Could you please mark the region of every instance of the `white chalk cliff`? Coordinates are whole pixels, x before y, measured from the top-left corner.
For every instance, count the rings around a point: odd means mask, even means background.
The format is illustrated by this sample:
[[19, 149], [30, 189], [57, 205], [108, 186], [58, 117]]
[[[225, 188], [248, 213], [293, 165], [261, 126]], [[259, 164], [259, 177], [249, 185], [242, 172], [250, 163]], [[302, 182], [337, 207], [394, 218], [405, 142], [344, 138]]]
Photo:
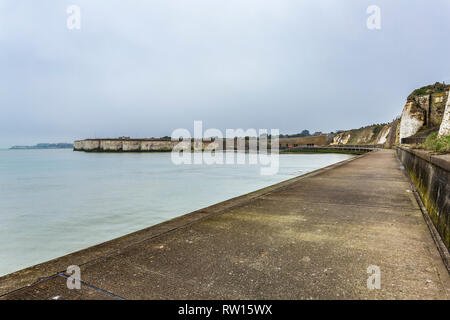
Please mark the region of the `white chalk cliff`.
[[450, 98], [448, 98], [447, 101], [443, 117], [440, 127], [439, 132], [439, 136], [450, 135]]

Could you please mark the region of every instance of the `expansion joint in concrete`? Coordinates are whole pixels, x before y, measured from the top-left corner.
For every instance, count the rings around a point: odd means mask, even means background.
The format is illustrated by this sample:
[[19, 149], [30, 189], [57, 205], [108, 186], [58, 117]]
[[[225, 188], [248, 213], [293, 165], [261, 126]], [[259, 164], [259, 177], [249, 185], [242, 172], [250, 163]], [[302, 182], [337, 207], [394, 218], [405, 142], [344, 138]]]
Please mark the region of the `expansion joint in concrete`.
[[[109, 296], [116, 299], [122, 300], [126, 300], [126, 299], [117, 295], [102, 289], [85, 282], [81, 280], [77, 280], [79, 281], [81, 285], [88, 287], [94, 290]], [[60, 273], [55, 276], [57, 276], [62, 277], [66, 279], [67, 279], [70, 277], [63, 273]]]

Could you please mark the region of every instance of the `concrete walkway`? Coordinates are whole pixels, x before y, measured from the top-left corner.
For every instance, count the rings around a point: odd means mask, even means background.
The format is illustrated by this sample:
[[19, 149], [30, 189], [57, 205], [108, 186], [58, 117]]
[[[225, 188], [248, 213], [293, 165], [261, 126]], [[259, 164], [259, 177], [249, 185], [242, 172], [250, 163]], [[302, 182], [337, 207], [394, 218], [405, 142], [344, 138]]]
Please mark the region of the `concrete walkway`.
[[[0, 299], [283, 299], [448, 299], [450, 294], [449, 276], [443, 264], [398, 160], [392, 150], [379, 150], [250, 194], [227, 201], [115, 240], [0, 278]], [[70, 265], [81, 265], [82, 290], [68, 290], [63, 272]], [[366, 285], [368, 276], [367, 269], [372, 264], [381, 269], [381, 289], [369, 290]]]

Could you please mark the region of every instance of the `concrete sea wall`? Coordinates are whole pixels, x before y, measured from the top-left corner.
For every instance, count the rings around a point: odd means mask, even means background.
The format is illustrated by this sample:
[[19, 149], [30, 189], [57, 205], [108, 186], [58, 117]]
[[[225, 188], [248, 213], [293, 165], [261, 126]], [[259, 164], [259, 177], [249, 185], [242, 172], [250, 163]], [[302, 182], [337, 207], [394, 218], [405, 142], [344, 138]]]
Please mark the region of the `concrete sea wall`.
[[421, 198], [423, 203], [427, 210], [433, 223], [440, 235], [447, 248], [450, 249], [450, 155], [434, 155], [428, 152], [400, 147], [397, 147], [397, 154], [414, 184]]

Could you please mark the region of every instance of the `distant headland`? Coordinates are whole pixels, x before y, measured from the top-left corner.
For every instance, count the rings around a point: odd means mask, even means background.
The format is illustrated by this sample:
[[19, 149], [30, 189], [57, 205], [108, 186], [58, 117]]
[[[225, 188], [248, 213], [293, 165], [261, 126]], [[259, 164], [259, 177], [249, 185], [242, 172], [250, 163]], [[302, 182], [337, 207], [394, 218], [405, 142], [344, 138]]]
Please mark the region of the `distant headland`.
[[73, 144], [71, 143], [38, 143], [38, 144], [31, 146], [13, 146], [10, 148], [8, 148], [12, 150], [29, 149], [71, 149], [73, 148]]

